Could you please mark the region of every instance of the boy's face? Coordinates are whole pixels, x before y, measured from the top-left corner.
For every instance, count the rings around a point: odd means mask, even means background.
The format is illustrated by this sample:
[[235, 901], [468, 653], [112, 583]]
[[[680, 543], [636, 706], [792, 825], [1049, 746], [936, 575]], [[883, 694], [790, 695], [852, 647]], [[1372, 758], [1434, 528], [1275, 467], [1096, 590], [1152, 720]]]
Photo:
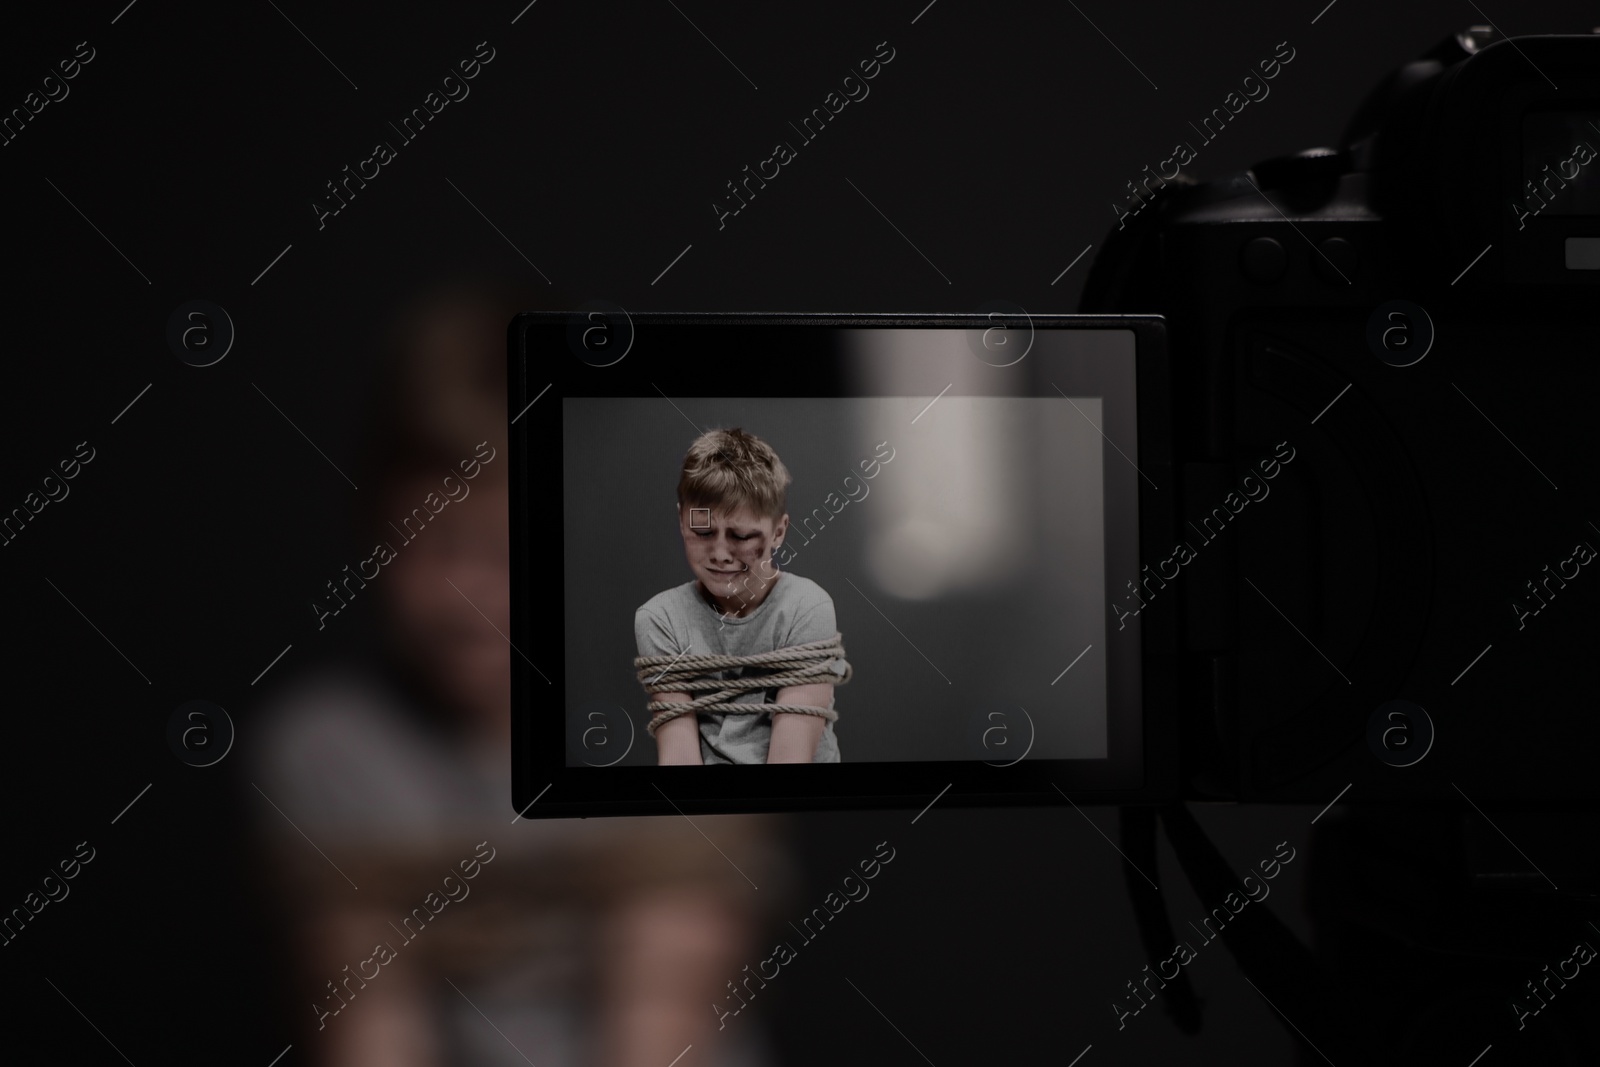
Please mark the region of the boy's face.
[[745, 591], [747, 581], [751, 590], [759, 591], [761, 583], [770, 582], [777, 574], [771, 555], [782, 543], [789, 521], [786, 514], [775, 520], [768, 516], [758, 516], [746, 507], [733, 511], [716, 508], [691, 508], [680, 505], [678, 509], [679, 524], [688, 563], [693, 573], [711, 594], [718, 597], [732, 597]]

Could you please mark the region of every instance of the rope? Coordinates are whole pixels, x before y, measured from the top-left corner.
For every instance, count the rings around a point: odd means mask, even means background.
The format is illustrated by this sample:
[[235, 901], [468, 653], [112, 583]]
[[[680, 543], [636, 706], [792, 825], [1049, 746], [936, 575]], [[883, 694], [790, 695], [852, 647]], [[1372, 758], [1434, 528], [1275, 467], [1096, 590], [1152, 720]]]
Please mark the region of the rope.
[[[846, 659], [844, 675], [840, 676], [831, 669], [834, 660], [846, 658], [841, 634], [836, 633], [832, 638], [744, 656], [710, 654], [637, 657], [634, 662], [640, 682], [648, 693], [679, 692], [704, 694], [688, 702], [650, 701], [646, 710], [654, 713], [646, 729], [653, 738], [661, 725], [683, 715], [700, 712], [745, 713], [799, 713], [819, 716], [830, 722], [837, 721], [837, 713], [831, 709], [807, 705], [734, 701], [733, 697], [742, 692], [811, 684], [842, 685], [849, 681], [854, 671]], [[741, 667], [762, 669], [766, 672], [722, 679], [710, 677], [724, 670]]]

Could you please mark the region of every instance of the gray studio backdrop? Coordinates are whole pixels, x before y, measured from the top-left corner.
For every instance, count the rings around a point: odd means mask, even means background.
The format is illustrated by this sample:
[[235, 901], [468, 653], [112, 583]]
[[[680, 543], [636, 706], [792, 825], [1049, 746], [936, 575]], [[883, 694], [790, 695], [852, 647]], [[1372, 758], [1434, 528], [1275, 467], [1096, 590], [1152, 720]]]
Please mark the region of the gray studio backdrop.
[[[789, 543], [798, 553], [784, 570], [816, 580], [832, 597], [854, 678], [836, 691], [837, 732], [843, 761], [1100, 758], [1106, 751], [1104, 629], [1106, 625], [1100, 400], [1093, 397], [1062, 398], [945, 396], [929, 409], [927, 396], [858, 398], [565, 398], [563, 505], [568, 746], [569, 765], [653, 765], [656, 747], [644, 730], [646, 697], [632, 669], [634, 611], [655, 593], [690, 580], [676, 521], [676, 486], [683, 454], [699, 429], [741, 427], [771, 443], [791, 472]], [[862, 480], [860, 462], [888, 456], [871, 480]]]

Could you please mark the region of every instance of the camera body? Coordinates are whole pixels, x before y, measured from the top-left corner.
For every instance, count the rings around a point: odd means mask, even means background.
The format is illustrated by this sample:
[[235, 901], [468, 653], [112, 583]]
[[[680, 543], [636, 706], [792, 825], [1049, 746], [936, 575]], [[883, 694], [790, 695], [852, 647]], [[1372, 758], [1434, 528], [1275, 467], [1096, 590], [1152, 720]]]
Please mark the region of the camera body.
[[[1600, 536], [1593, 403], [1600, 371], [1600, 36], [1544, 36], [1503, 40], [1474, 28], [1393, 73], [1356, 111], [1339, 149], [1313, 149], [1208, 183], [1147, 177], [1096, 259], [1079, 310], [1100, 314], [1155, 313], [1167, 318], [1171, 350], [1173, 459], [1179, 478], [1175, 548], [1193, 555], [1176, 578], [1158, 568], [1125, 593], [1121, 611], [1174, 610], [1181, 638], [1182, 790], [1187, 797], [1320, 803], [1354, 782], [1352, 798], [1460, 801], [1459, 788], [1504, 803], [1594, 800], [1600, 790], [1585, 761], [1600, 735], [1590, 714], [1600, 578], [1585, 579]], [[1267, 487], [1261, 463], [1294, 455]], [[1235, 508], [1252, 472], [1261, 491]]]

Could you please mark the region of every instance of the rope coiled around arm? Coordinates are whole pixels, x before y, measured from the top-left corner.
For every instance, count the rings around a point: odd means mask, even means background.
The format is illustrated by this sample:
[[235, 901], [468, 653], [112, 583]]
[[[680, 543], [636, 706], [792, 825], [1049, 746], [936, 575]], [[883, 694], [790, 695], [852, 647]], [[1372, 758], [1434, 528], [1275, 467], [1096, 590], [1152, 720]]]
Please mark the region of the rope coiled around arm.
[[[849, 681], [853, 673], [842, 643], [842, 634], [836, 633], [832, 638], [744, 656], [706, 654], [638, 657], [633, 661], [640, 681], [647, 693], [679, 692], [704, 694], [682, 703], [651, 700], [646, 709], [654, 714], [646, 728], [653, 738], [661, 725], [683, 715], [700, 712], [763, 713], [798, 713], [816, 715], [832, 723], [838, 716], [832, 709], [806, 705], [734, 701], [740, 692], [813, 684], [842, 685]], [[718, 672], [738, 667], [763, 669], [761, 673], [721, 679], [710, 677]], [[845, 673], [839, 676], [832, 669], [834, 660], [845, 660]]]

